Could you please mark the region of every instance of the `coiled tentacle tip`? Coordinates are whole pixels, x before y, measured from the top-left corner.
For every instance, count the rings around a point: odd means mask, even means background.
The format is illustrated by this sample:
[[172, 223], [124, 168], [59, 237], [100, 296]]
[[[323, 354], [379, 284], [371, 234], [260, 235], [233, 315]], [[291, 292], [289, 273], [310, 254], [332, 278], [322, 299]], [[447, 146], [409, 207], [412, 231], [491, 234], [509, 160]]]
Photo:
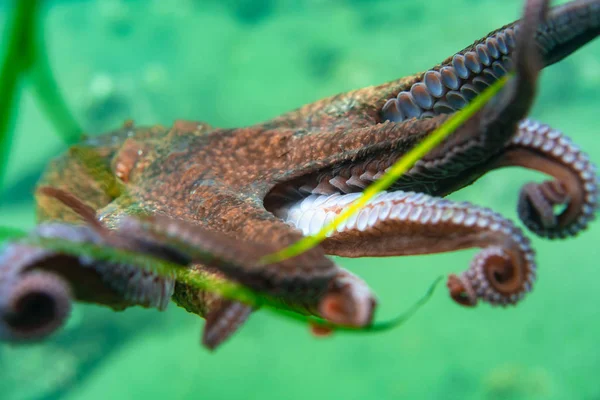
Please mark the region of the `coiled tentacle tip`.
[[2, 303], [0, 307], [0, 337], [6, 340], [17, 342], [34, 341], [42, 339], [53, 333], [64, 324], [70, 314], [72, 305], [72, 298], [71, 289], [67, 282], [55, 274], [41, 271], [36, 271], [18, 275], [15, 279], [2, 295]]
[[469, 307], [473, 307], [477, 305], [477, 297], [473, 289], [468, 281], [463, 279], [459, 276], [455, 274], [450, 274], [447, 281], [447, 285], [451, 298], [456, 302], [461, 305]]
[[598, 187], [596, 166], [590, 161], [589, 156], [561, 132], [546, 125], [526, 119], [521, 122], [516, 136], [509, 142], [508, 147], [513, 149], [513, 155], [506, 158], [514, 165], [520, 165], [546, 173], [555, 179], [539, 183], [529, 183], [523, 186], [520, 193], [517, 210], [520, 218], [530, 231], [541, 237], [552, 239], [572, 237], [577, 235], [588, 227], [589, 223], [594, 219], [598, 209]]
[[494, 246], [483, 249], [474, 259], [469, 270], [460, 275], [450, 275], [447, 282], [447, 286], [453, 300], [464, 306], [475, 306], [480, 299], [493, 305], [499, 305], [503, 306], [514, 305], [520, 301], [531, 289], [536, 277], [536, 268], [533, 251], [523, 242], [518, 253], [514, 254], [507, 249], [498, 246]]

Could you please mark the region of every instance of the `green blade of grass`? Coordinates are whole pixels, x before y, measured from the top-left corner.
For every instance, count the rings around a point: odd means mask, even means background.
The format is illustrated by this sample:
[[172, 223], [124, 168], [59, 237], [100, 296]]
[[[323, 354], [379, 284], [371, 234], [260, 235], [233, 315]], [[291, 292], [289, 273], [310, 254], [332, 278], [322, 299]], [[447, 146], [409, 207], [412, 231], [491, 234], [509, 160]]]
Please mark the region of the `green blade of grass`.
[[31, 80], [33, 92], [46, 116], [54, 126], [56, 131], [66, 144], [73, 144], [80, 139], [82, 130], [71, 113], [55, 81], [48, 62], [43, 37], [43, 29], [40, 23], [40, 10], [41, 0], [14, 0], [13, 11], [10, 17], [6, 37], [5, 49], [0, 66], [0, 189], [3, 184], [12, 142], [12, 123], [15, 107], [19, 99], [21, 79], [25, 73], [29, 73]]
[[[49, 62], [46, 50], [46, 45], [43, 35], [40, 33], [36, 39], [36, 53], [35, 62], [31, 67], [28, 74], [32, 84], [31, 88], [39, 105], [54, 127], [55, 132], [60, 136], [66, 145], [71, 145], [76, 143], [81, 140], [83, 130], [80, 126], [71, 112], [54, 78]], [[38, 29], [42, 30], [42, 26]]]
[[4, 242], [4, 241], [13, 240], [23, 237], [24, 237], [28, 234], [27, 233], [15, 228], [9, 227], [0, 226], [0, 244]]
[[0, 189], [3, 185], [12, 139], [12, 130], [11, 126], [14, 108], [19, 96], [19, 81], [23, 72], [33, 64], [35, 57], [33, 47], [33, 42], [35, 34], [35, 26], [38, 14], [39, 0], [16, 0], [6, 35], [8, 39], [0, 67]]
[[268, 264], [282, 261], [296, 256], [318, 245], [343, 222], [347, 220], [350, 216], [357, 212], [370, 200], [379, 193], [387, 189], [404, 174], [419, 160], [451, 134], [479, 110], [492, 98], [498, 93], [507, 82], [508, 75], [497, 81], [461, 110], [452, 115], [448, 120], [402, 157], [378, 180], [369, 186], [363, 191], [361, 196], [352, 203], [330, 223], [322, 228], [317, 234], [305, 237], [293, 244], [277, 252], [267, 255], [260, 260], [264, 264]]
[[311, 316], [305, 316], [287, 311], [283, 310], [276, 310], [278, 314], [283, 314], [291, 319], [306, 323], [308, 322], [318, 326], [331, 329], [337, 332], [348, 332], [377, 333], [392, 330], [402, 325], [406, 322], [423, 306], [430, 300], [438, 285], [442, 281], [443, 277], [438, 277], [430, 286], [424, 295], [419, 299], [408, 309], [395, 317], [388, 320], [381, 321], [362, 327], [355, 327], [335, 325], [330, 322], [323, 319]]

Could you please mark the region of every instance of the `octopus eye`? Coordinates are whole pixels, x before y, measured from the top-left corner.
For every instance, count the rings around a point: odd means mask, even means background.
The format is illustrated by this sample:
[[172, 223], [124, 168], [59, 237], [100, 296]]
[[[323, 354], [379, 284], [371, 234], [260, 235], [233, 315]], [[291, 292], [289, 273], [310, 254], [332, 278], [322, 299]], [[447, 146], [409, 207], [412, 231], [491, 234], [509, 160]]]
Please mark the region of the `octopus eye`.
[[5, 296], [0, 312], [0, 337], [16, 342], [25, 341], [32, 341], [42, 339], [57, 330], [64, 322], [70, 314], [72, 299], [70, 287], [63, 279], [54, 274], [45, 272], [33, 272], [19, 276], [19, 281], [13, 284], [3, 296]]

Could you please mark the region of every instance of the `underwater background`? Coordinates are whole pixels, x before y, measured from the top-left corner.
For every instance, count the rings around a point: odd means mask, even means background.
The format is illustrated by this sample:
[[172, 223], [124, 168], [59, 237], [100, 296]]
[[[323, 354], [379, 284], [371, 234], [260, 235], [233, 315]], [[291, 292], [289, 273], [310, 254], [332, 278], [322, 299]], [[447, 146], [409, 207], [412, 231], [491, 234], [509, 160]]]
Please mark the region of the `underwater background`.
[[[136, 308], [117, 313], [95, 306], [77, 305], [67, 327], [43, 343], [24, 347], [0, 344], [0, 400], [83, 399], [489, 399], [600, 399], [600, 308], [600, 224], [596, 223], [578, 238], [562, 241], [546, 241], [529, 234], [537, 253], [539, 278], [532, 293], [518, 306], [501, 309], [482, 304], [472, 310], [455, 305], [441, 285], [430, 300], [412, 319], [396, 330], [378, 334], [338, 333], [327, 339], [313, 337], [306, 326], [260, 311], [228, 342], [212, 354], [200, 346], [201, 319], [172, 304], [166, 313]], [[177, 118], [208, 121], [212, 126], [233, 127], [256, 123], [315, 100], [347, 90], [377, 84], [429, 68], [493, 30], [520, 17], [522, 0], [493, 0], [45, 0], [43, 14], [48, 57], [59, 86], [77, 120], [90, 135], [114, 129], [131, 117], [137, 125], [170, 124]], [[600, 40], [544, 71], [532, 116], [565, 132], [600, 164]], [[66, 149], [35, 101], [26, 81], [13, 118], [14, 140], [5, 187], [0, 200], [0, 224], [30, 230], [35, 224], [32, 197], [33, 186], [47, 161]], [[378, 295], [380, 303], [377, 319], [389, 318], [413, 304], [439, 275], [467, 269], [474, 250], [439, 255], [395, 258], [336, 259], [342, 265], [363, 276]], [[544, 179], [541, 175], [515, 168], [492, 172], [472, 186], [451, 196], [492, 208], [515, 220], [518, 191], [524, 182]], [[7, 20], [13, 1], [0, 0], [0, 43], [5, 46]]]

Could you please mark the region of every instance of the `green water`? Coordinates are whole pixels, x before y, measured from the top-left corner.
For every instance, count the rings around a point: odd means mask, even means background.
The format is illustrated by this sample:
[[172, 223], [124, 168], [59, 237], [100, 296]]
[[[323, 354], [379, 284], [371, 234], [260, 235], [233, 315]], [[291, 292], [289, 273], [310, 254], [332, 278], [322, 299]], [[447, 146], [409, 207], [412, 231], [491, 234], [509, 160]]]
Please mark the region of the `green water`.
[[[203, 321], [172, 304], [167, 313], [137, 309], [116, 313], [94, 306], [77, 306], [67, 327], [42, 344], [25, 347], [0, 346], [0, 400], [64, 399], [442, 399], [599, 399], [600, 338], [598, 272], [600, 225], [595, 224], [579, 238], [555, 243], [532, 237], [539, 264], [539, 279], [533, 292], [517, 308], [497, 309], [484, 304], [470, 310], [455, 305], [442, 288], [412, 320], [396, 331], [369, 335], [338, 334], [326, 339], [315, 339], [305, 327], [271, 314], [257, 312], [232, 340], [212, 355], [198, 345]], [[522, 2], [514, 0], [389, 0], [228, 0], [47, 1], [46, 34], [51, 65], [69, 104], [87, 132], [98, 133], [116, 127], [127, 117], [139, 124], [170, 123], [177, 118], [205, 120], [216, 126], [239, 126], [255, 123], [328, 95], [389, 80], [430, 67], [494, 29], [519, 17]], [[600, 104], [600, 45], [598, 41], [543, 72], [539, 95], [532, 116], [566, 132], [599, 163], [600, 156], [597, 121]], [[15, 117], [16, 138], [10, 160], [7, 192], [0, 203], [0, 224], [28, 229], [33, 226], [32, 184], [45, 162], [65, 149], [25, 87]], [[379, 319], [391, 316], [414, 302], [438, 275], [465, 270], [474, 252], [466, 251], [441, 255], [382, 259], [336, 260], [365, 278], [380, 297]], [[511, 218], [516, 218], [515, 203], [521, 184], [542, 176], [514, 169], [492, 173], [469, 188], [452, 196], [493, 208]], [[5, 29], [7, 0], [0, 0], [0, 28]]]

